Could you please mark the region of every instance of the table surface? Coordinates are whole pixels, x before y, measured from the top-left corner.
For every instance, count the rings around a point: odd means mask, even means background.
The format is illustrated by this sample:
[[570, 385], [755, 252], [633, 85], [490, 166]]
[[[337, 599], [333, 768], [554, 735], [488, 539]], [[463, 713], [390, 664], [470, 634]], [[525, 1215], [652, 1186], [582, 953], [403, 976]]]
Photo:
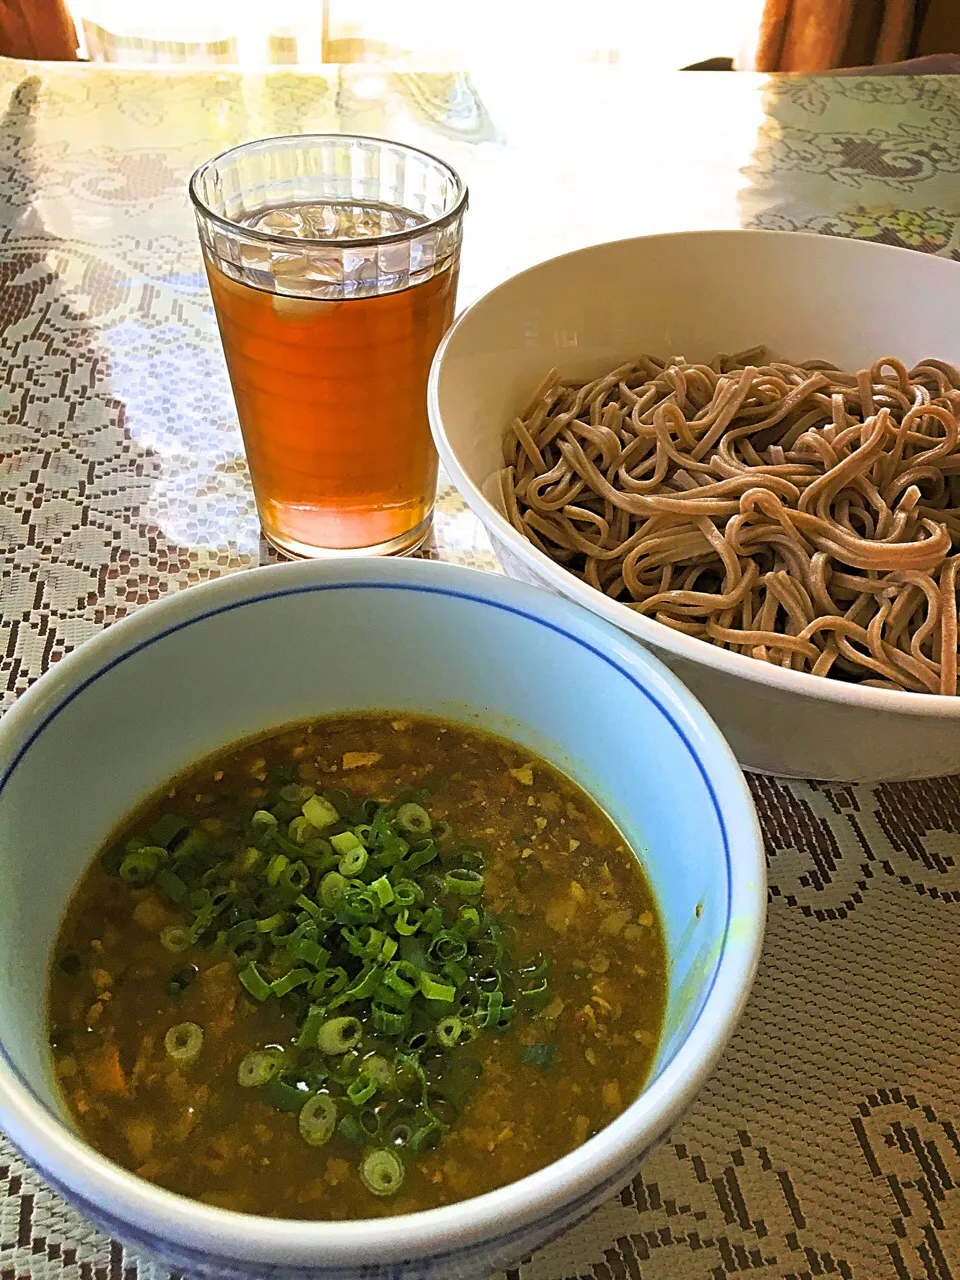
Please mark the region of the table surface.
[[[857, 236], [960, 259], [960, 78], [791, 78], [685, 73], [653, 78], [630, 67], [561, 63], [524, 75], [395, 72], [369, 66], [331, 67], [317, 74], [124, 70], [0, 62], [0, 418], [0, 692], [6, 706], [49, 665], [104, 625], [164, 593], [273, 558], [261, 541], [235, 417], [184, 190], [189, 171], [202, 159], [250, 136], [321, 129], [389, 135], [436, 151], [458, 167], [471, 185], [461, 302], [532, 262], [593, 241], [671, 229], [750, 226]], [[670, 1280], [746, 1273], [764, 1280], [832, 1275], [860, 1280], [957, 1280], [960, 1270], [960, 792], [957, 779], [871, 787], [752, 779], [770, 861], [770, 914], [764, 958], [747, 1012], [723, 1062], [682, 1123], [619, 1196], [511, 1274], [518, 1280]], [[160, 1280], [163, 1271], [106, 1240], [50, 1191], [0, 1136], [0, 1280], [63, 1276], [94, 1280]], [[498, 571], [478, 523], [444, 482], [429, 555]]]

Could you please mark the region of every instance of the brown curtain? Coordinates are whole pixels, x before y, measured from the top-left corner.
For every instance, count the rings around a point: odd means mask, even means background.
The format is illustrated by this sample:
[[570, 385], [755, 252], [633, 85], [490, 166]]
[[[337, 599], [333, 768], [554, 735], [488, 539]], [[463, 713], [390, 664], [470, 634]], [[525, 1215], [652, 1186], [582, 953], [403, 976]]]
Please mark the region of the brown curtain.
[[815, 72], [844, 67], [872, 66], [896, 62], [908, 57], [913, 49], [927, 5], [926, 0], [766, 0], [756, 58], [756, 69], [760, 71]]
[[0, 0], [0, 55], [15, 58], [49, 60], [77, 60], [77, 38], [74, 24], [67, 11], [64, 0]]

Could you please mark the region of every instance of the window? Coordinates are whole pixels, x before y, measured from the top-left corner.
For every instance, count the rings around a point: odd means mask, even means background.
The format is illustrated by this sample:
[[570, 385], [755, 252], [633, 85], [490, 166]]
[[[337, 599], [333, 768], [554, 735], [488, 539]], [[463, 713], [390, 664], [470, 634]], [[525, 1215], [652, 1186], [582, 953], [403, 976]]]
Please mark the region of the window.
[[541, 0], [402, 0], [192, 0], [68, 0], [90, 58], [115, 62], [220, 64], [253, 68], [275, 65], [319, 66], [323, 63], [399, 60], [424, 68], [468, 68], [476, 63], [535, 66], [537, 61], [626, 62], [648, 71], [671, 70], [712, 57], [736, 57], [758, 20], [762, 0]]

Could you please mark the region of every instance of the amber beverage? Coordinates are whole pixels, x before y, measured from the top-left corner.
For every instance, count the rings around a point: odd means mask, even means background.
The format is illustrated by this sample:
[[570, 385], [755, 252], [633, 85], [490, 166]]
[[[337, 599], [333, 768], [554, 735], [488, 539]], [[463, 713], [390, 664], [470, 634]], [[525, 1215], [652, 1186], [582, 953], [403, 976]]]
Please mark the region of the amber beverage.
[[[206, 267], [264, 535], [282, 552], [296, 556], [403, 553], [417, 547], [429, 530], [436, 491], [437, 459], [427, 422], [426, 385], [433, 355], [453, 317], [458, 271], [461, 216], [466, 195], [455, 174], [425, 154], [373, 140], [335, 136], [269, 140], [249, 147], [278, 149], [296, 176], [295, 201], [271, 201], [255, 171], [249, 182], [262, 204], [229, 210], [228, 218], [207, 214], [194, 193]], [[355, 190], [346, 191], [336, 158], [349, 147]], [[431, 165], [439, 174], [433, 209], [424, 199]], [[356, 181], [357, 155], [368, 164], [374, 177]], [[202, 198], [231, 185], [221, 174], [219, 183], [207, 183]], [[303, 199], [312, 180], [321, 199]], [[211, 163], [222, 167], [236, 152]]]
[[208, 262], [208, 275], [264, 532], [279, 549], [309, 556], [311, 549], [368, 549], [406, 538], [430, 521], [436, 489], [437, 461], [426, 417], [426, 384], [432, 357], [453, 315], [457, 272], [450, 269], [396, 293], [334, 302], [281, 296], [230, 279]]

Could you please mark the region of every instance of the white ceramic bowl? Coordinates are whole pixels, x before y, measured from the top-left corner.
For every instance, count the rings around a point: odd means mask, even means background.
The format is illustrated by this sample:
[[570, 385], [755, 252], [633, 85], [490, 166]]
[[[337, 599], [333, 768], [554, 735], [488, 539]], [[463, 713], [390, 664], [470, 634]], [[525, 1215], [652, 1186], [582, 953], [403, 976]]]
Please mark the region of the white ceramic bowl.
[[[717, 729], [679, 682], [620, 632], [575, 605], [503, 578], [431, 563], [365, 561], [343, 564], [300, 563], [229, 576], [168, 598], [113, 626], [52, 669], [0, 721], [0, 1125], [34, 1165], [93, 1221], [191, 1275], [239, 1277], [474, 1277], [511, 1263], [570, 1224], [632, 1177], [643, 1154], [676, 1120], [712, 1067], [736, 1022], [754, 975], [765, 913], [765, 872], [756, 818], [742, 775]], [[44, 1009], [48, 953], [71, 888], [107, 833], [136, 803], [183, 766], [237, 738], [300, 718], [362, 708], [431, 712], [503, 733], [553, 761], [597, 796], [640, 854], [661, 905], [671, 964], [667, 1023], [651, 1080], [635, 1104], [582, 1148], [517, 1184], [461, 1204], [397, 1218], [339, 1224], [269, 1220], [214, 1209], [155, 1188], [97, 1155], [73, 1133], [60, 1108], [47, 1054]]]
[[434, 360], [429, 389], [431, 425], [446, 470], [488, 531], [507, 573], [570, 597], [629, 632], [658, 654], [706, 705], [745, 767], [762, 772], [834, 780], [893, 780], [960, 772], [960, 699], [858, 687], [773, 666], [681, 634], [598, 593], [554, 562], [516, 532], [484, 493], [484, 484], [501, 466], [503, 432], [546, 372], [556, 366], [565, 377], [592, 377], [643, 351], [697, 360], [763, 343], [783, 358], [824, 358], [853, 369], [890, 354], [911, 363], [927, 355], [960, 363], [960, 264], [908, 251], [823, 236], [773, 232], [723, 231], [654, 236], [594, 246], [540, 264], [496, 288], [464, 313], [447, 336]]

